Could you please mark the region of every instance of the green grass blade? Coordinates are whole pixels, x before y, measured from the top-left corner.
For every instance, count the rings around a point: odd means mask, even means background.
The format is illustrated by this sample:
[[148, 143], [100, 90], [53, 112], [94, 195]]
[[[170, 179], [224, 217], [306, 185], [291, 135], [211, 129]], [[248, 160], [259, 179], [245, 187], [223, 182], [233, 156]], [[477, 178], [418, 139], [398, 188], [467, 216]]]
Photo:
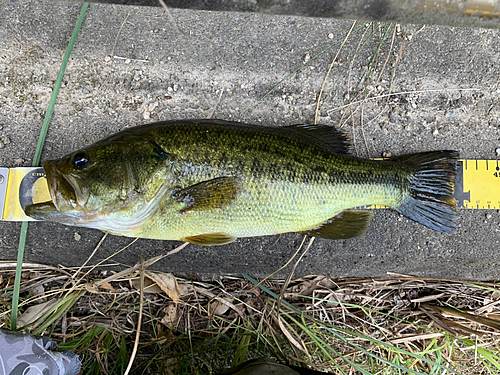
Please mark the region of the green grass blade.
[[[365, 39], [359, 46], [351, 58], [347, 61], [345, 65], [346, 65], [340, 74], [334, 82], [333, 87], [329, 90], [328, 95], [327, 95], [319, 109], [319, 113], [320, 112], [331, 97], [334, 90], [341, 77], [344, 75], [352, 61], [354, 60], [357, 55], [374, 34], [381, 26], [381, 24], [379, 24]], [[356, 97], [355, 92], [351, 97], [353, 98]], [[363, 77], [362, 76], [360, 80], [358, 83], [359, 86], [359, 83]], [[356, 90], [358, 86], [357, 85], [355, 90]], [[373, 56], [372, 59], [373, 61]]]
[[299, 298], [310, 299], [312, 303], [317, 302], [325, 302], [342, 306], [347, 307], [358, 308], [362, 310], [367, 316], [372, 316], [366, 312], [380, 315], [385, 317], [394, 319], [399, 321], [429, 332], [437, 333], [438, 331], [437, 329], [433, 329], [425, 325], [418, 324], [410, 321], [404, 318], [398, 317], [384, 312], [379, 310], [347, 302], [342, 302], [331, 300], [327, 300], [323, 298], [308, 296], [303, 296], [299, 294], [294, 293], [290, 293], [289, 296]]
[[[356, 347], [357, 349], [362, 351], [370, 357], [371, 357], [391, 366], [403, 371], [417, 375], [424, 375], [426, 374], [416, 371], [412, 370], [394, 363], [375, 355], [367, 350], [358, 346], [354, 344], [350, 343], [352, 345]], [[358, 368], [359, 366], [356, 365], [346, 358], [339, 353], [338, 355], [343, 358], [354, 367], [360, 371], [365, 371]], [[321, 343], [322, 346], [325, 345], [329, 347], [328, 344], [319, 338], [318, 339]], [[302, 314], [303, 326], [304, 324], [305, 327], [306, 323], [304, 319], [306, 315]]]
[[21, 226], [18, 249], [16, 268], [15, 279], [13, 291], [12, 305], [11, 310], [11, 330], [16, 332], [17, 328], [17, 321], [19, 305], [19, 296], [21, 280], [22, 272], [22, 267], [24, 255], [25, 243], [27, 235], [28, 222], [23, 222]]
[[[41, 130], [32, 164], [33, 167], [39, 166], [41, 156], [51, 118], [67, 64], [87, 10], [89, 5], [88, 3], [84, 3], [71, 38], [65, 53], [51, 97]], [[28, 227], [28, 222], [23, 222], [21, 227], [18, 250], [16, 270], [12, 303], [11, 322], [11, 330], [13, 331], [17, 330], [17, 321], [21, 276], [25, 245]]]
[[305, 332], [306, 332], [311, 339], [316, 342], [326, 356], [333, 362], [336, 360], [331, 356], [329, 352], [335, 353], [338, 356], [342, 358], [354, 368], [364, 375], [372, 375], [368, 371], [362, 368], [362, 367], [345, 357], [339, 352], [332, 347], [319, 337], [312, 332], [307, 325], [304, 318], [304, 315], [301, 316], [302, 322], [301, 324], [298, 320], [287, 314], [285, 314], [286, 316]]
[[79, 16], [69, 43], [62, 61], [61, 65], [54, 87], [45, 117], [39, 138], [32, 165], [34, 167], [38, 166], [39, 164], [48, 129], [59, 91], [61, 86], [65, 71], [67, 65], [72, 51], [89, 5], [88, 3], [84, 3]]
[[476, 345], [472, 340], [463, 338], [465, 339], [463, 339], [459, 340], [461, 341], [465, 344], [470, 347], [475, 347], [476, 350], [479, 355], [483, 357], [483, 359], [487, 361], [494, 366], [500, 371], [500, 356], [494, 354], [481, 347], [476, 347]]
[[33, 333], [36, 335], [41, 335], [45, 329], [51, 326], [56, 321], [74, 305], [86, 292], [85, 290], [75, 291], [70, 294], [66, 296], [58, 303], [50, 309], [38, 320], [43, 322]]
[[[386, 27], [383, 35], [374, 53], [371, 58], [367, 68], [365, 70], [363, 74], [359, 80], [355, 88], [353, 96], [355, 96], [359, 86], [363, 80], [363, 79], [366, 75], [366, 82], [368, 82], [374, 67], [375, 60], [386, 37], [388, 32], [390, 29], [392, 25], [392, 23], [389, 24], [385, 26], [388, 26]], [[382, 25], [379, 25], [378, 29]]]
[[100, 335], [104, 332], [105, 328], [100, 326], [96, 326], [90, 330], [91, 331], [86, 332], [80, 337], [68, 342], [59, 345], [59, 350], [71, 350], [75, 351], [78, 350], [82, 350], [88, 347], [94, 340], [94, 338]]
[[[232, 363], [232, 367], [234, 367], [242, 363], [246, 360], [249, 344], [250, 346], [251, 334], [249, 333], [244, 333], [241, 338], [239, 343], [237, 347], [237, 350]], [[252, 332], [251, 328], [251, 323], [249, 320], [247, 323], [247, 327], [249, 332]]]
[[121, 343], [119, 352], [116, 358], [116, 360], [110, 373], [111, 374], [122, 374], [124, 373], [128, 363], [127, 351], [125, 337], [123, 334], [121, 337]]
[[[362, 352], [382, 362], [406, 372], [418, 375], [424, 375], [424, 373], [418, 372], [398, 365], [392, 362], [380, 357], [353, 343], [348, 341], [344, 336], [337, 332], [327, 325], [303, 313], [303, 312], [286, 301], [282, 300], [282, 305], [286, 306], [295, 312], [314, 321], [314, 323], [326, 330], [334, 336]], [[433, 366], [438, 366], [442, 369], [459, 375], [460, 373], [449, 367], [443, 365], [417, 354], [404, 350], [382, 341], [370, 337], [364, 336], [358, 333], [337, 327], [335, 327], [336, 330], [350, 335], [356, 337], [366, 339], [374, 344], [385, 348], [395, 353], [403, 354], [428, 363]], [[241, 274], [244, 277], [274, 298], [278, 300], [279, 296], [261, 284], [256, 280], [247, 274]]]

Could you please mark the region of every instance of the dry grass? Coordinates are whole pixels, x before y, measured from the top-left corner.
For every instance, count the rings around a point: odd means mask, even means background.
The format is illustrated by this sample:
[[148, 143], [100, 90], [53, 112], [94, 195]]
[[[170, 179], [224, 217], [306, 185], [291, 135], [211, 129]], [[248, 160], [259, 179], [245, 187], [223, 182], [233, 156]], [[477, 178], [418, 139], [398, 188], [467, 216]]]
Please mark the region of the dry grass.
[[[211, 280], [187, 280], [165, 273], [142, 270], [140, 264], [110, 277], [107, 272], [85, 272], [30, 264], [25, 265], [22, 282], [19, 324], [23, 331], [50, 336], [61, 344], [61, 348], [74, 350], [84, 358], [85, 373], [121, 374], [131, 361], [129, 357], [135, 342], [139, 347], [130, 373], [211, 374], [250, 358], [267, 355], [288, 363], [330, 372], [347, 374], [424, 373], [494, 374], [500, 371], [498, 352], [500, 333], [500, 285], [496, 283], [476, 283], [413, 277], [393, 274], [385, 279], [351, 279], [333, 280], [325, 276], [309, 276], [286, 282], [279, 280], [265, 280], [261, 285], [249, 276], [239, 277], [214, 276]], [[13, 278], [12, 265], [4, 264], [0, 278], [2, 310], [0, 314], [1, 327], [9, 325]], [[142, 319], [140, 338], [136, 339], [140, 309], [141, 274], [144, 279]], [[154, 259], [143, 264], [149, 267]]]

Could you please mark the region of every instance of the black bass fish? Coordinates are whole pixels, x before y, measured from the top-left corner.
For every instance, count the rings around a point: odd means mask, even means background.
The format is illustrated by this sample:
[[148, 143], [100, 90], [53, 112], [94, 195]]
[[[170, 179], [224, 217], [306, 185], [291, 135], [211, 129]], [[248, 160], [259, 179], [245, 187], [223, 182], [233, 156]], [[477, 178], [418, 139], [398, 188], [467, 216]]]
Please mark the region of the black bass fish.
[[435, 151], [406, 155], [384, 160], [366, 160], [351, 155], [348, 137], [338, 128], [322, 125], [302, 125], [279, 127], [268, 127], [213, 120], [181, 120], [156, 123], [130, 128], [57, 160], [43, 162], [52, 201], [26, 206], [26, 214], [32, 218], [98, 229], [117, 235], [155, 239], [186, 241], [201, 245], [216, 245], [228, 243], [237, 238], [295, 232], [326, 238], [343, 239], [362, 235], [366, 232], [372, 217], [371, 212], [350, 209], [373, 204], [385, 205], [434, 230], [447, 233], [455, 232], [456, 204], [453, 195], [456, 159], [460, 155], [455, 151]]

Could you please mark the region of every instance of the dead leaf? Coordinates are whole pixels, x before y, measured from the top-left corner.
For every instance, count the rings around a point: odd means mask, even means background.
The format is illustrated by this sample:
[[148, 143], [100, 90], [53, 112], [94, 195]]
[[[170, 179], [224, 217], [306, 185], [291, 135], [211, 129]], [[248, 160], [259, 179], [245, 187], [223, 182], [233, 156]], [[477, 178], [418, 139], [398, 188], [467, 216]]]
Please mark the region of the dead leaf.
[[43, 284], [39, 284], [34, 287], [35, 288], [30, 289], [30, 293], [31, 292], [33, 296], [36, 296], [44, 294], [45, 290], [45, 288]]
[[110, 290], [113, 293], [117, 293], [115, 289], [114, 289], [112, 285], [106, 282], [107, 283], [105, 283], [101, 285], [99, 285], [99, 288], [104, 289]]
[[215, 295], [211, 292], [203, 288], [197, 286], [196, 291], [198, 294], [202, 294], [209, 297], [217, 300], [223, 304], [234, 310], [237, 313], [244, 319], [246, 319], [244, 312], [239, 308], [233, 304], [222, 298]]
[[259, 297], [261, 293], [260, 294], [260, 289], [258, 287], [254, 286], [255, 287], [250, 288], [249, 293], [253, 293], [256, 297]]
[[176, 336], [173, 334], [171, 328], [170, 330], [169, 328], [167, 332], [164, 332], [162, 328], [162, 324], [156, 324], [156, 328], [157, 332], [156, 337], [147, 344], [153, 343], [161, 345], [165, 345], [165, 344], [173, 341], [176, 340]]
[[[144, 282], [144, 293], [149, 293], [158, 294], [162, 292], [162, 289], [153, 281], [145, 277]], [[141, 278], [138, 277], [134, 278], [130, 278], [129, 280], [131, 287], [137, 290], [140, 290], [140, 279]]]
[[17, 324], [18, 328], [31, 324], [38, 320], [42, 316], [49, 310], [59, 302], [59, 299], [53, 298], [46, 302], [33, 306], [29, 307], [24, 313], [19, 316]]
[[101, 293], [96, 285], [92, 283], [86, 283], [84, 286], [86, 291], [91, 292], [89, 293], [99, 294]]
[[173, 326], [176, 324], [177, 320], [177, 307], [175, 303], [171, 303], [173, 304], [170, 304], [163, 310], [165, 313], [164, 317], [161, 319], [161, 323], [165, 325]]
[[[230, 306], [231, 303], [232, 305], [233, 298], [226, 297], [226, 298], [219, 299], [214, 301], [210, 303], [210, 311], [215, 315], [219, 315], [219, 316], [223, 315], [229, 310]], [[220, 300], [226, 301], [228, 303], [226, 304]]]
[[189, 294], [193, 293], [193, 289], [192, 285], [187, 284], [183, 283], [179, 284], [178, 285], [180, 292], [181, 296], [185, 296]]
[[176, 279], [173, 274], [146, 270], [145, 272], [145, 276], [153, 281], [171, 298], [174, 303], [178, 303], [180, 300], [180, 295], [181, 295]]
[[165, 374], [168, 375], [172, 375], [179, 374], [181, 369], [182, 362], [179, 357], [174, 357], [172, 358], [167, 358], [164, 365], [165, 367]]

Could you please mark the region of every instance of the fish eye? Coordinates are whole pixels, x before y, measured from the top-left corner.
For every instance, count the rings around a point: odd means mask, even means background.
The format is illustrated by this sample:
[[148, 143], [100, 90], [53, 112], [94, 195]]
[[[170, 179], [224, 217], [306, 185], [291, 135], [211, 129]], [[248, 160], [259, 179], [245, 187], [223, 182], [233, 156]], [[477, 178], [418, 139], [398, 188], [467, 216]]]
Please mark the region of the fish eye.
[[72, 162], [73, 166], [77, 169], [85, 169], [87, 166], [89, 162], [89, 156], [87, 152], [88, 151], [77, 151], [72, 157]]

